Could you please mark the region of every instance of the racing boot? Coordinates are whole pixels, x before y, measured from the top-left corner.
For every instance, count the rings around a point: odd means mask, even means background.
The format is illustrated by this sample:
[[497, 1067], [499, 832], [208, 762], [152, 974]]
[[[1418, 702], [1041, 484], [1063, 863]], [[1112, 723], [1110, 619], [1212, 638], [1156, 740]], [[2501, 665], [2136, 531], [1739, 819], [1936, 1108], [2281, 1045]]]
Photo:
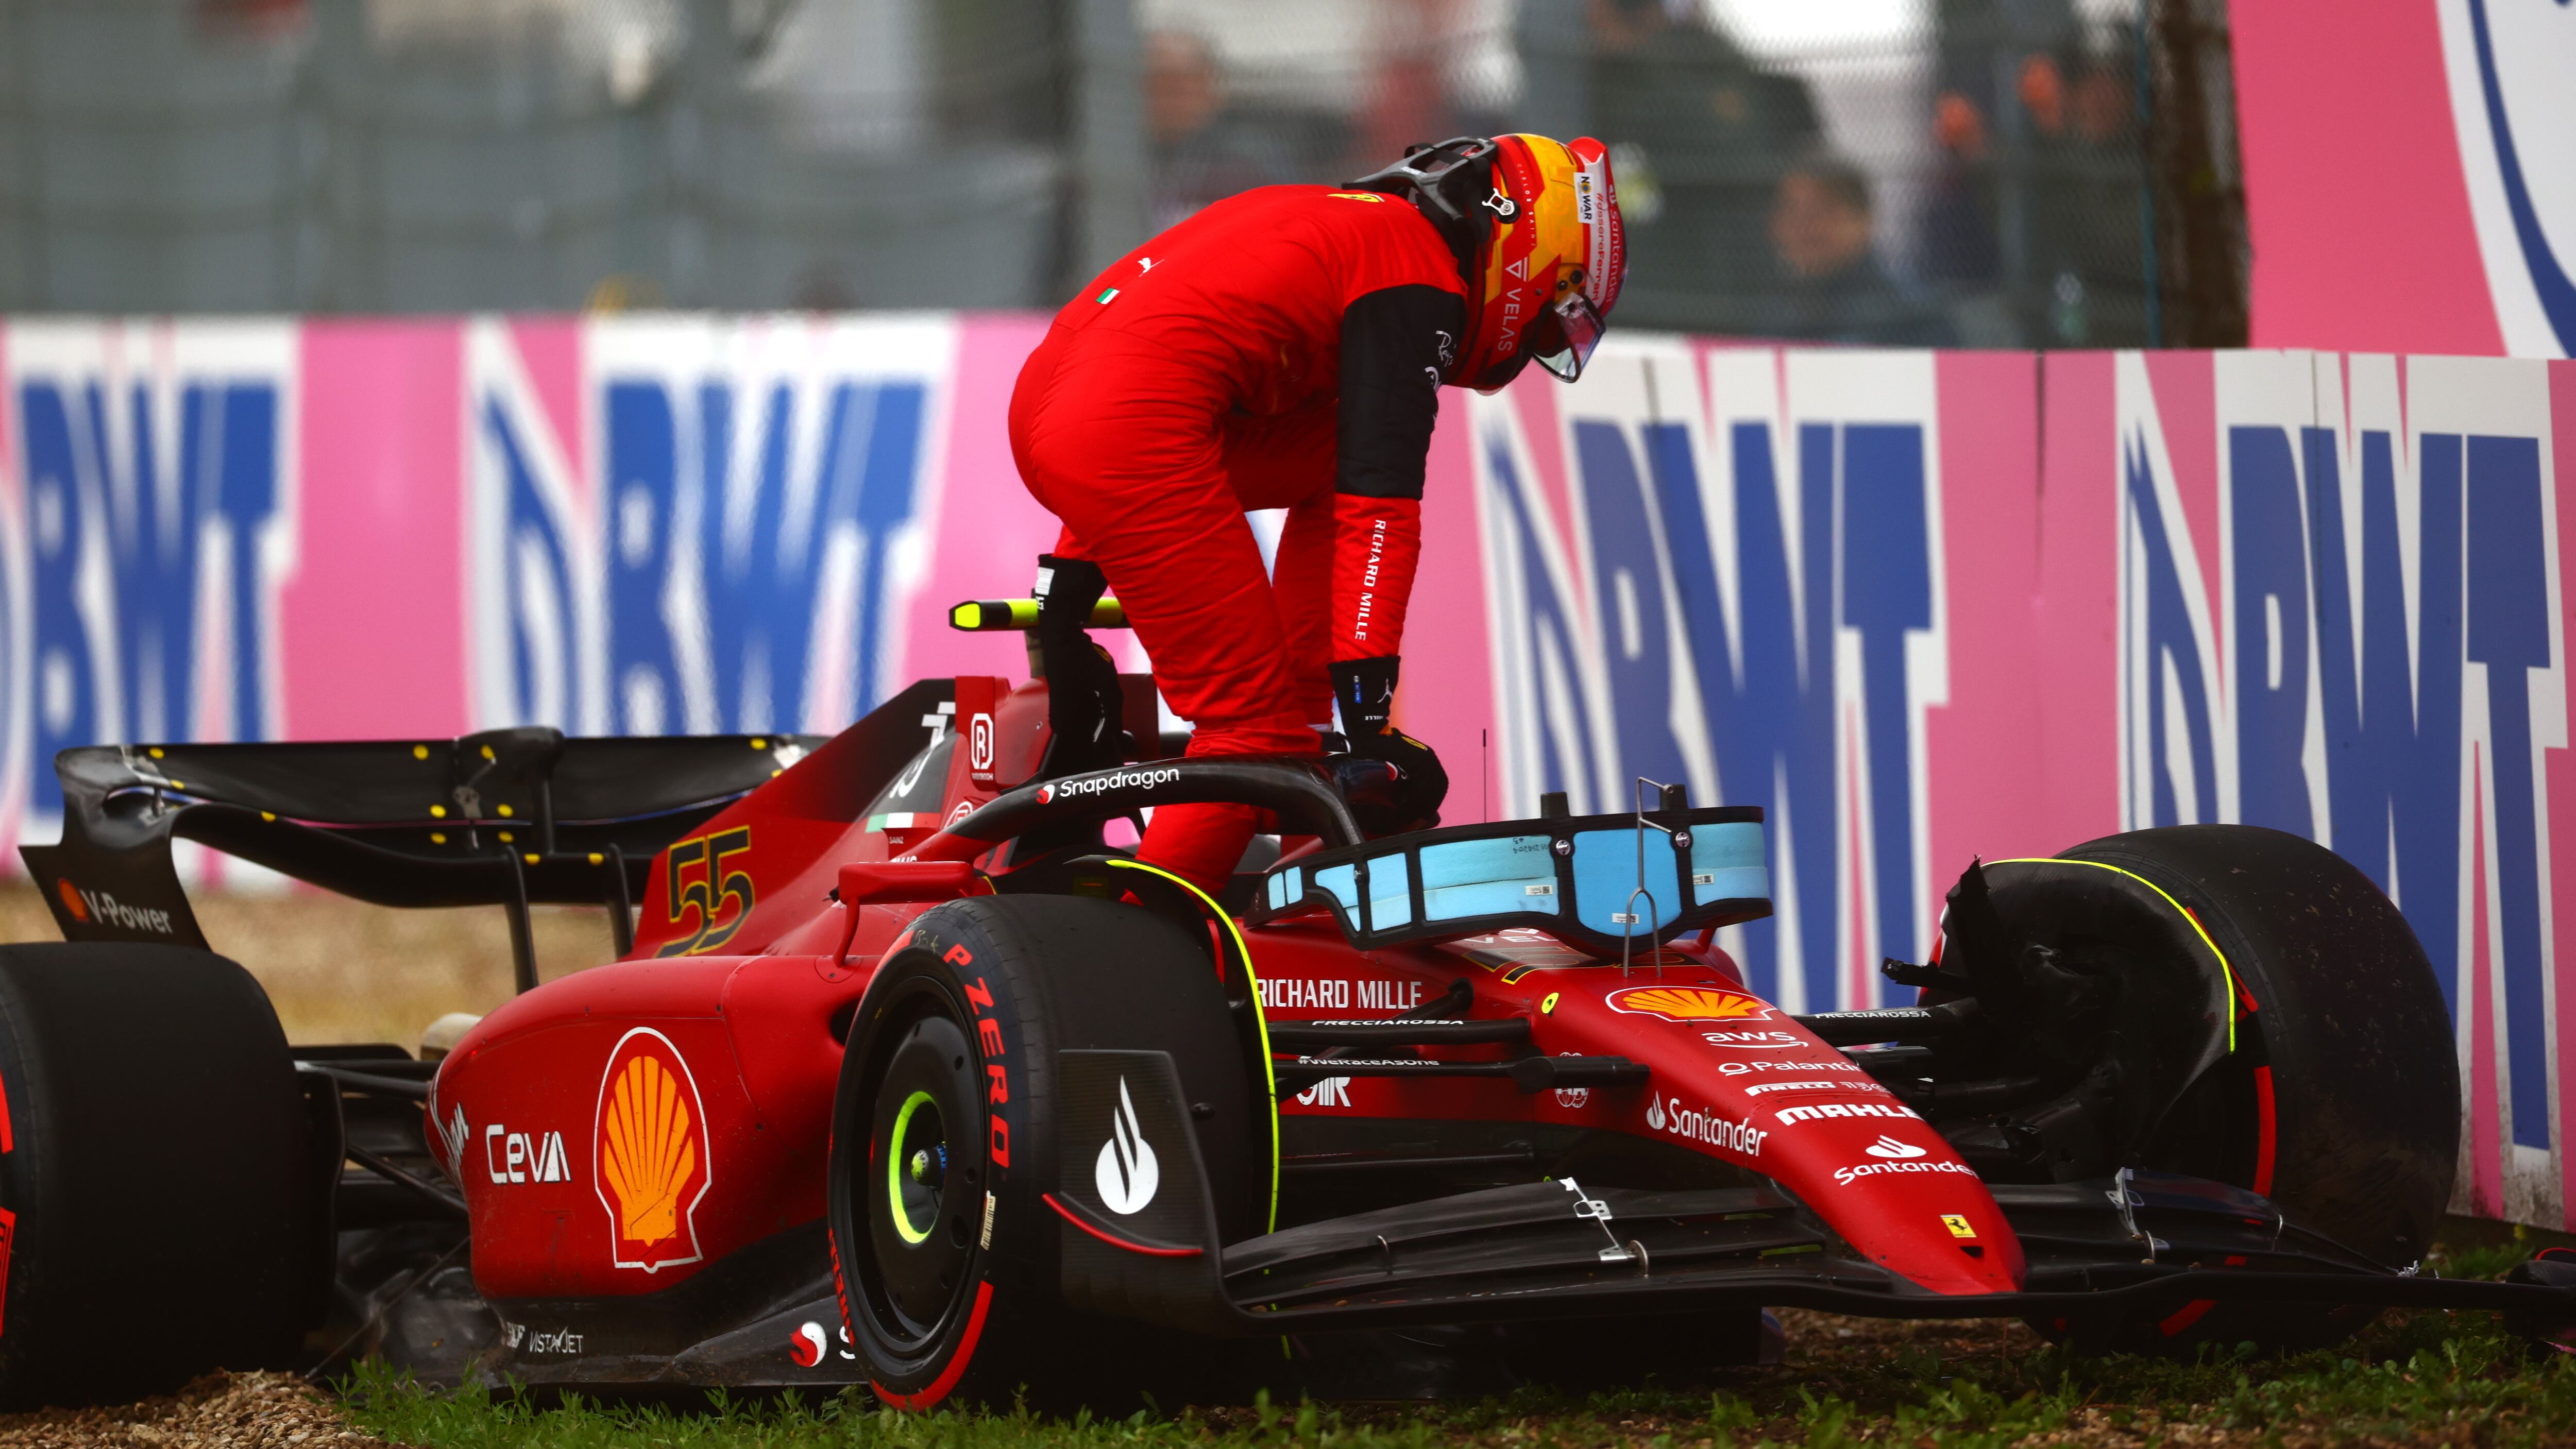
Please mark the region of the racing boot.
[[1035, 778], [1041, 780], [1119, 766], [1124, 760], [1123, 699], [1115, 662], [1086, 632], [1093, 609], [1107, 589], [1106, 577], [1094, 562], [1042, 554], [1034, 592], [1040, 606], [1036, 629], [1040, 667], [1049, 689], [1049, 738]]

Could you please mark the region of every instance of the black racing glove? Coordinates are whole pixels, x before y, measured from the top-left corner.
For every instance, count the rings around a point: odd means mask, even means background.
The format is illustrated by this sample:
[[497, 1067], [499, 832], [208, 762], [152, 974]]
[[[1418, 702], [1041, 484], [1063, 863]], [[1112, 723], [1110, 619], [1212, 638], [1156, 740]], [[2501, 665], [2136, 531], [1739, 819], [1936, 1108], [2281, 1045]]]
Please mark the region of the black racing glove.
[[1048, 683], [1050, 738], [1035, 778], [1042, 780], [1119, 766], [1124, 760], [1123, 703], [1115, 662], [1086, 632], [1093, 609], [1108, 587], [1104, 574], [1094, 562], [1041, 555], [1036, 595], [1041, 603], [1036, 627], [1040, 662]]
[[1373, 837], [1431, 828], [1437, 825], [1449, 782], [1435, 752], [1427, 745], [1391, 727], [1389, 719], [1401, 661], [1393, 656], [1331, 664], [1330, 672], [1349, 748], [1330, 762], [1359, 823]]

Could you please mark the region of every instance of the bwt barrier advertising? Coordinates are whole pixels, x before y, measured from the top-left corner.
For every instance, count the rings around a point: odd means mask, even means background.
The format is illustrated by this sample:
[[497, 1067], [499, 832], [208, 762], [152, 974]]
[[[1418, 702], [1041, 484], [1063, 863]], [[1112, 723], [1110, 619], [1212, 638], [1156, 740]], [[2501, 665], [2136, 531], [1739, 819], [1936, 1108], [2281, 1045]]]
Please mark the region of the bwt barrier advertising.
[[2360, 6], [2331, 0], [2268, 0], [2230, 5], [2235, 86], [2253, 263], [2249, 287], [2256, 344], [2555, 358], [2576, 357], [2576, 173], [2566, 139], [2576, 132], [2576, 7], [2563, 0], [2390, 0]]
[[[1451, 820], [1527, 815], [1554, 789], [1581, 811], [1628, 808], [1639, 775], [1767, 809], [1776, 918], [1732, 932], [1754, 984], [1794, 1010], [1881, 1004], [1880, 958], [1929, 952], [1941, 893], [1972, 856], [2035, 855], [2129, 827], [2228, 820], [2268, 825], [2329, 843], [2394, 895], [2424, 942], [2450, 1002], [2468, 1102], [2460, 1207], [2554, 1227], [2571, 1223], [2576, 1006], [2559, 1004], [2576, 943], [2554, 906], [2576, 868], [2561, 480], [2576, 480], [2576, 362], [2284, 353], [2059, 354], [1793, 351], [1623, 336], [1570, 389], [1536, 374], [1496, 396], [1447, 393], [1433, 451], [1400, 717], [1449, 762]], [[23, 321], [0, 334], [0, 847], [59, 829], [52, 753], [89, 741], [433, 737], [532, 721], [588, 732], [835, 730], [918, 674], [1024, 673], [1019, 638], [947, 631], [947, 602], [1024, 592], [1055, 527], [1020, 488], [1004, 436], [1009, 391], [1042, 320], [932, 314], [884, 317], [492, 319], [390, 323]], [[183, 864], [218, 884], [245, 868], [200, 855]]]

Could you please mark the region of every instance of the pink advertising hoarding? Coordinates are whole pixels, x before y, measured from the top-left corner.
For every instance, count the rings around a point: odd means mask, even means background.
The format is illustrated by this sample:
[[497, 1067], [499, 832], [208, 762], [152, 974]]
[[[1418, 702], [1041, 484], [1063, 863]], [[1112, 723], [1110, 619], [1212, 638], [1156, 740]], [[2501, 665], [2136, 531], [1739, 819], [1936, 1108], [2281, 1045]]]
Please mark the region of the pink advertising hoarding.
[[[2465, 1070], [2463, 1208], [2554, 1226], [2571, 1221], [2560, 972], [2576, 953], [2554, 908], [2576, 855], [2576, 769], [2569, 764], [2562, 490], [2576, 475], [2576, 362], [2275, 351], [2209, 355], [1811, 352], [1620, 336], [1577, 388], [1533, 378], [1493, 397], [1449, 393], [1434, 442], [1401, 717], [1450, 762], [1452, 820], [1525, 815], [1559, 789], [1581, 810], [1621, 808], [1641, 775], [1768, 811], [1776, 916], [1731, 941], [1759, 987], [1795, 1010], [1880, 1003], [1879, 959], [1928, 953], [1941, 893], [1970, 858], [2044, 853], [2124, 828], [2215, 820], [2266, 824], [2330, 843], [2397, 896], [2442, 977]], [[952, 634], [941, 616], [954, 599], [1022, 593], [1055, 527], [1019, 488], [1002, 428], [1015, 370], [1044, 327], [1028, 316], [12, 322], [0, 336], [0, 845], [53, 838], [60, 800], [44, 762], [65, 745], [105, 741], [436, 736], [532, 721], [584, 732], [834, 730], [920, 674], [1025, 672], [1017, 637]]]
[[2576, 8], [2521, 0], [2397, 0], [2361, 6], [2313, 0], [2231, 4], [2234, 81], [2252, 250], [2252, 342], [2262, 346], [2559, 358], [2576, 352], [2576, 165], [2570, 165], [2566, 138], [2576, 134]]

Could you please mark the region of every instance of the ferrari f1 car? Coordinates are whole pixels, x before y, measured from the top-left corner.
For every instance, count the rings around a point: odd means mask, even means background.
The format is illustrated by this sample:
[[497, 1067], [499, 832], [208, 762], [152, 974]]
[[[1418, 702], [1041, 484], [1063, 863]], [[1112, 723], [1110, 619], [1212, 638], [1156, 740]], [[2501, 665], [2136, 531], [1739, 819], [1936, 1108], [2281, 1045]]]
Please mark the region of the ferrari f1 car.
[[[1125, 764], [1045, 779], [1046, 685], [964, 677], [917, 683], [835, 738], [567, 739], [545, 728], [378, 744], [116, 747], [65, 752], [63, 841], [24, 852], [68, 942], [0, 948], [0, 1400], [62, 1402], [150, 1390], [209, 1366], [386, 1356], [430, 1374], [578, 1388], [867, 1384], [890, 1405], [1120, 1397], [1178, 1375], [1177, 1394], [1287, 1378], [1336, 1358], [1382, 1375], [1427, 1343], [1460, 1362], [1677, 1374], [1758, 1353], [1766, 1306], [1898, 1317], [2018, 1318], [2076, 1344], [2146, 1349], [2330, 1342], [2389, 1305], [2503, 1309], [2539, 1334], [2576, 1321], [2576, 1272], [2543, 1260], [2506, 1283], [2442, 1281], [2419, 1270], [2454, 1179], [2459, 1090], [2440, 991], [2405, 921], [2363, 875], [2321, 847], [2268, 830], [2208, 825], [2111, 835], [2046, 858], [1971, 863], [1949, 894], [1937, 959], [1882, 968], [1918, 1005], [1794, 1013], [1752, 991], [1716, 933], [1770, 914], [1762, 813], [1641, 784], [1638, 807], [1366, 836], [1337, 777], [1308, 762], [1178, 759], [1131, 679]], [[256, 983], [206, 948], [171, 862], [180, 839], [389, 906], [501, 904], [513, 920], [520, 993], [431, 1061], [394, 1046], [290, 1046]], [[1279, 822], [1218, 899], [1105, 844], [1117, 822], [1181, 801], [1243, 802]], [[607, 903], [618, 959], [538, 986], [526, 920], [540, 902]]]

